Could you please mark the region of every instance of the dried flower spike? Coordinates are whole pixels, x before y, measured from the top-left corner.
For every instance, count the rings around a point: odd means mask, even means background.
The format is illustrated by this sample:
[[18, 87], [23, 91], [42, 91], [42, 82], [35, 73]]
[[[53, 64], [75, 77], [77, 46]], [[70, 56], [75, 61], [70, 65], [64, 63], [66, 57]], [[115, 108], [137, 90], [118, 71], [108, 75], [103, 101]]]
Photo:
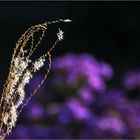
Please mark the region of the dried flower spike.
[[[63, 38], [63, 31], [59, 29], [59, 31], [57, 34], [58, 39], [56, 41], [52, 47], [46, 53], [35, 60], [33, 61], [31, 58], [37, 48], [41, 42], [44, 36], [45, 32], [49, 26], [55, 23], [64, 22], [71, 22], [71, 20], [67, 19], [64, 20], [62, 19], [54, 21], [50, 22], [47, 22], [33, 26], [26, 31], [25, 32], [19, 39], [14, 50], [10, 66], [8, 77], [3, 89], [0, 100], [0, 139], [4, 139], [11, 131], [12, 129], [15, 125], [18, 117], [20, 113], [24, 107], [25, 106], [40, 87], [43, 83], [44, 81], [47, 77], [51, 68], [51, 52], [58, 42], [62, 40]], [[47, 61], [48, 59], [48, 63], [49, 67], [46, 73], [44, 78], [38, 86], [26, 101], [24, 101], [25, 97], [25, 92], [24, 88], [26, 84], [28, 84], [31, 78], [33, 77], [34, 73], [38, 71], [42, 67], [43, 67], [45, 61]], [[37, 42], [35, 39], [37, 33], [38, 35], [39, 40]], [[26, 46], [27, 47], [28, 45], [29, 49], [27, 50]]]

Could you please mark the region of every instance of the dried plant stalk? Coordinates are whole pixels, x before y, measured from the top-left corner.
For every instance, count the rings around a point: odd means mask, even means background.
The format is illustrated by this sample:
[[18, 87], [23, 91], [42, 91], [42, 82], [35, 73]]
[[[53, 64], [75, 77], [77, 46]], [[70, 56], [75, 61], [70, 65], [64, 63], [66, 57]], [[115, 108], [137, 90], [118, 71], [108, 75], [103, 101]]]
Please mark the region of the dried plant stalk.
[[[8, 77], [4, 86], [3, 91], [1, 95], [0, 102], [0, 139], [4, 139], [11, 131], [12, 129], [15, 125], [18, 117], [23, 108], [24, 108], [32, 97], [40, 87], [43, 83], [44, 81], [47, 77], [51, 68], [51, 52], [58, 42], [62, 40], [63, 38], [63, 31], [59, 29], [59, 31], [57, 34], [57, 39], [53, 46], [43, 55], [33, 61], [31, 58], [37, 48], [41, 42], [44, 36], [45, 32], [49, 26], [55, 23], [64, 22], [70, 22], [69, 18], [65, 20], [61, 19], [59, 20], [54, 21], [50, 22], [47, 22], [33, 26], [26, 31], [19, 39], [17, 43], [13, 53], [9, 71]], [[24, 102], [23, 102], [25, 98], [25, 92], [24, 88], [25, 86], [33, 76], [35, 72], [36, 72], [43, 66], [45, 61], [47, 61], [48, 59], [48, 66], [49, 66], [44, 78], [38, 86], [33, 92], [28, 99]], [[37, 33], [40, 32], [39, 36], [38, 34], [38, 38], [39, 38], [37, 42], [35, 42], [35, 34]], [[26, 48], [27, 44], [29, 46], [29, 47], [28, 51]]]

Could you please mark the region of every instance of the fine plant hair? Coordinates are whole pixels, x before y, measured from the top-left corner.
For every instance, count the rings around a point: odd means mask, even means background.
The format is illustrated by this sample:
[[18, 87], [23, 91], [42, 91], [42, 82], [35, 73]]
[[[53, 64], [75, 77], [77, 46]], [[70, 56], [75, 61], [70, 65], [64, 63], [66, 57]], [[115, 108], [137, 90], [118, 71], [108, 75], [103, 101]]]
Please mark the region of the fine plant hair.
[[[15, 125], [18, 117], [19, 115], [30, 100], [40, 87], [43, 83], [47, 77], [50, 71], [51, 67], [51, 53], [52, 51], [55, 47], [57, 43], [63, 39], [63, 32], [60, 28], [57, 34], [57, 39], [54, 43], [52, 47], [42, 55], [37, 58], [38, 59], [32, 60], [31, 58], [35, 51], [37, 49], [41, 42], [43, 38], [48, 27], [56, 23], [65, 22], [70, 22], [72, 21], [68, 19], [62, 20], [64, 19], [60, 19], [55, 21], [47, 22], [30, 27], [19, 39], [14, 50], [9, 70], [9, 73], [0, 98], [0, 139], [4, 140], [6, 136], [10, 134], [12, 129]], [[30, 94], [29, 99], [28, 97], [25, 101], [25, 86], [30, 80], [37, 71], [43, 66], [46, 61], [48, 62], [48, 68], [46, 72], [44, 77], [41, 82], [34, 91]], [[39, 33], [36, 39], [36, 37], [35, 37], [36, 33]], [[27, 46], [29, 46], [28, 50]]]

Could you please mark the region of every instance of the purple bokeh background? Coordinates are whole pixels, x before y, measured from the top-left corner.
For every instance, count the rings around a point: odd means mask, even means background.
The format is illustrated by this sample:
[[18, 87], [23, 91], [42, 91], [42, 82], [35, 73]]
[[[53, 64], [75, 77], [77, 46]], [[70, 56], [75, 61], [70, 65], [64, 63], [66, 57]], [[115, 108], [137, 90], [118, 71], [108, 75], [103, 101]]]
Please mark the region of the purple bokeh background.
[[[52, 69], [50, 74], [48, 78], [43, 85], [29, 103], [24, 109], [18, 120], [17, 125], [13, 130], [13, 131], [8, 138], [21, 139], [58, 139], [66, 139], [70, 138], [77, 139], [89, 139], [87, 138], [94, 139], [104, 139], [102, 138], [111, 139], [128, 139], [126, 138], [136, 139], [140, 138], [140, 105], [138, 93], [140, 88], [140, 69], [135, 69], [130, 71], [126, 71], [120, 78], [120, 85], [118, 86], [110, 85], [111, 81], [115, 75], [114, 70], [110, 64], [106, 62], [99, 60], [93, 56], [89, 54], [78, 54], [70, 53], [62, 56], [56, 57], [53, 61]], [[43, 77], [43, 73], [40, 72], [32, 79], [30, 83], [27, 87], [27, 94], [28, 94], [35, 89], [37, 84], [40, 82]], [[45, 65], [43, 70], [47, 70], [47, 66]]]

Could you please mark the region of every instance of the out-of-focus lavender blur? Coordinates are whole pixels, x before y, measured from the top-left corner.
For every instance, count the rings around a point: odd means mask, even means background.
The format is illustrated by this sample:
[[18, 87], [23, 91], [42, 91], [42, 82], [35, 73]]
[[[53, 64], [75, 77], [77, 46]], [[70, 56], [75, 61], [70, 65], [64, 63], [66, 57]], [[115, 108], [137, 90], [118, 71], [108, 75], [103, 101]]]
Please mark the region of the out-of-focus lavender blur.
[[[74, 54], [70, 53], [53, 59], [53, 63], [51, 72], [48, 78], [38, 92], [32, 99], [20, 116], [16, 127], [8, 138], [14, 138], [23, 139], [27, 138], [30, 139], [35, 138], [40, 139], [45, 138], [43, 139], [51, 138], [55, 139], [74, 138], [85, 139], [89, 138], [93, 139], [102, 138], [112, 139], [117, 138], [125, 139], [130, 138], [136, 139], [140, 138], [140, 104], [139, 97], [137, 93], [140, 89], [140, 70], [133, 70], [125, 72], [120, 81], [121, 85], [119, 87], [111, 85], [110, 82], [115, 74], [113, 69], [111, 65], [103, 61], [99, 60], [93, 56], [88, 54]], [[43, 72], [35, 76], [27, 88], [27, 95], [31, 92], [41, 80]], [[46, 66], [43, 71], [48, 68]]]

